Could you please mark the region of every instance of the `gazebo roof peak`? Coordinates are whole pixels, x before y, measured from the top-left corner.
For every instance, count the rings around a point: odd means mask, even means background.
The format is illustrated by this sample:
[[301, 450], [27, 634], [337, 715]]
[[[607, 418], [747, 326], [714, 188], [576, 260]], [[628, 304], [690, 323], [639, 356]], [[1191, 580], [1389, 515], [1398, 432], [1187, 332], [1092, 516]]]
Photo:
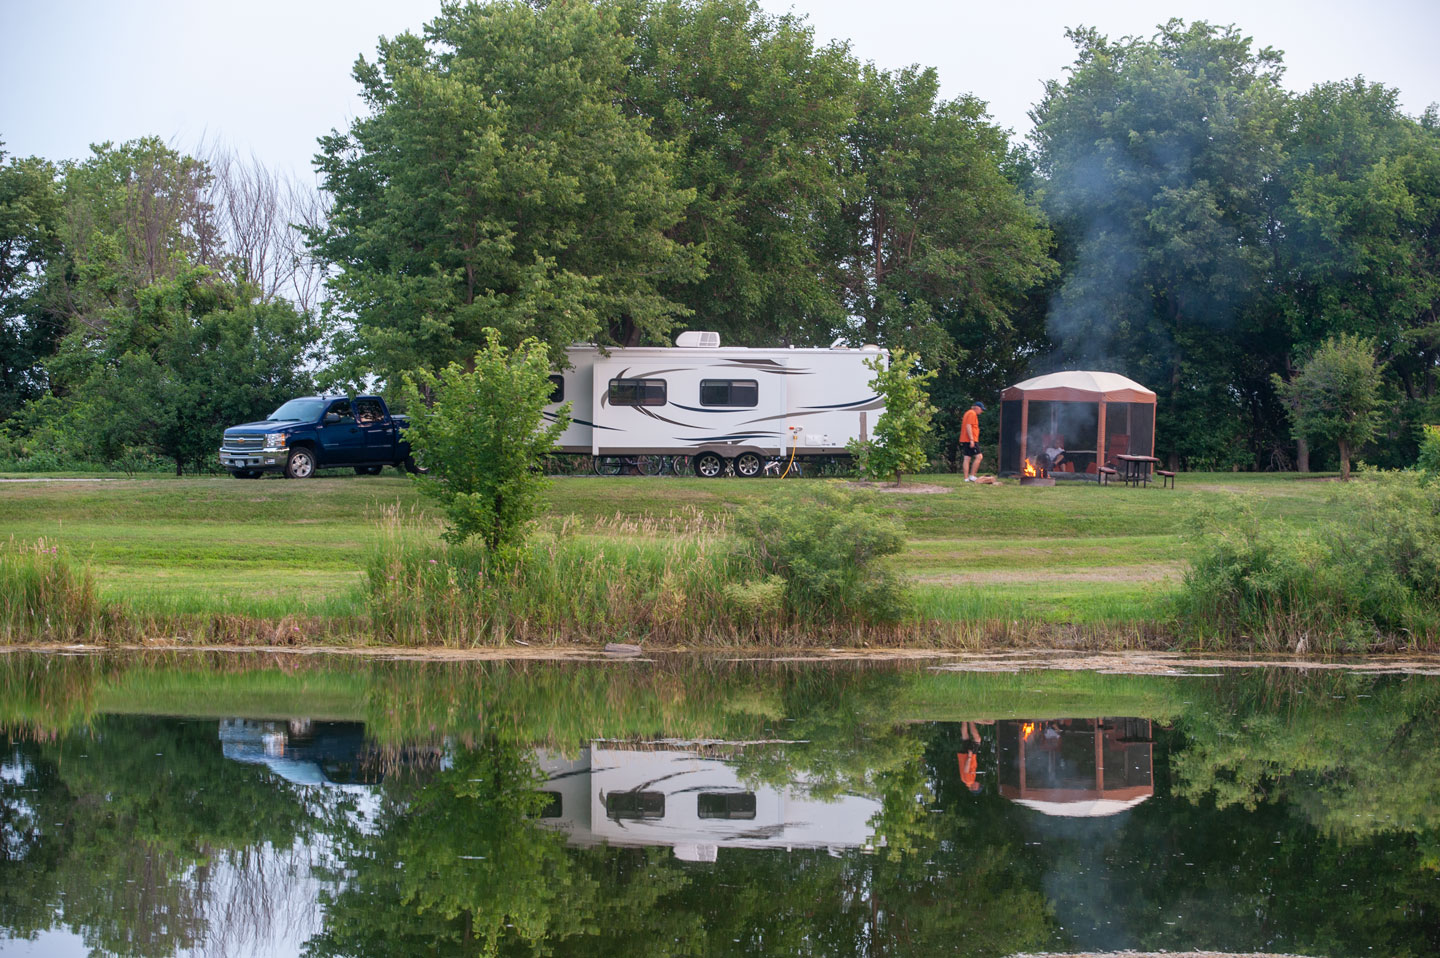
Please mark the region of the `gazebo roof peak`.
[[1007, 388], [1002, 394], [1003, 399], [1018, 399], [1027, 397], [1033, 400], [1044, 400], [1144, 402], [1155, 403], [1155, 392], [1117, 373], [1098, 371], [1075, 370], [1055, 373], [1035, 377]]

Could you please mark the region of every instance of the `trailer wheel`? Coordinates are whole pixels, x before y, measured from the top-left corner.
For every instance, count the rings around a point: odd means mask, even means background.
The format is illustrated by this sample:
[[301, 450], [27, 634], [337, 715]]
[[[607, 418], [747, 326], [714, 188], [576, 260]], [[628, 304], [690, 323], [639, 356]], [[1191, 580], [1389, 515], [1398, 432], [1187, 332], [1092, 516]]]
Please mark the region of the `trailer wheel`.
[[694, 457], [694, 471], [697, 476], [703, 478], [718, 478], [724, 474], [726, 464], [724, 458], [713, 452], [704, 452]]
[[734, 467], [736, 475], [745, 478], [754, 478], [760, 476], [764, 469], [764, 462], [759, 455], [753, 452], [744, 452], [735, 458]]

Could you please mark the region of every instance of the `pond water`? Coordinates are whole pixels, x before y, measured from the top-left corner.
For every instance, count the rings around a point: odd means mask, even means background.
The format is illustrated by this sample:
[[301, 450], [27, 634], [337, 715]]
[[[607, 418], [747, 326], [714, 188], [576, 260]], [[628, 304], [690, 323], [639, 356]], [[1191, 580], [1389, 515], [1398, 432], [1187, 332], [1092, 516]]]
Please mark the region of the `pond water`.
[[233, 654], [131, 657], [0, 654], [0, 955], [990, 955], [1125, 949], [1408, 956], [1440, 954], [1440, 678], [1250, 669], [1158, 677], [1072, 672], [969, 673], [932, 665], [679, 661], [612, 663], [428, 663]]

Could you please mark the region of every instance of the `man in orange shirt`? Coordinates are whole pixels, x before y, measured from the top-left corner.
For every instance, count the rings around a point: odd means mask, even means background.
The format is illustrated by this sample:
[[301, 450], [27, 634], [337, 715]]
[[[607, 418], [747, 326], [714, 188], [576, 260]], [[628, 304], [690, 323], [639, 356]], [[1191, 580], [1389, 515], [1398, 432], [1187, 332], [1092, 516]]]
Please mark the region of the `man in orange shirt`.
[[978, 419], [979, 413], [985, 410], [984, 404], [976, 400], [963, 416], [959, 439], [959, 445], [962, 456], [962, 471], [965, 482], [975, 482], [978, 470], [983, 457], [979, 449], [979, 430]]

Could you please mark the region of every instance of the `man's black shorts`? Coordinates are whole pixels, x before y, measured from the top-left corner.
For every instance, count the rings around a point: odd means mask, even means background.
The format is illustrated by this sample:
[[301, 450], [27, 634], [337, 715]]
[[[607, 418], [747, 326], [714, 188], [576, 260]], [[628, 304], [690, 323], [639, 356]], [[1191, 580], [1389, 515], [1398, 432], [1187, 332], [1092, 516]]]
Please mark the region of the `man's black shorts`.
[[979, 444], [975, 442], [959, 442], [960, 455], [973, 457], [980, 454]]

